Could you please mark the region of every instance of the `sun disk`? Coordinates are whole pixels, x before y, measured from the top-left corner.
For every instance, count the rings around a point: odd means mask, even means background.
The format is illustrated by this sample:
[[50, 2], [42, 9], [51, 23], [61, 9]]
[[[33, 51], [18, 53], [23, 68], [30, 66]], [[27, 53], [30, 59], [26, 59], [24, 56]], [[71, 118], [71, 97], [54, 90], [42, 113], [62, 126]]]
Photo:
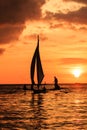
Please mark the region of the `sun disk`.
[[74, 69], [72, 73], [73, 73], [74, 76], [78, 78], [81, 74], [81, 69], [79, 67], [78, 69]]

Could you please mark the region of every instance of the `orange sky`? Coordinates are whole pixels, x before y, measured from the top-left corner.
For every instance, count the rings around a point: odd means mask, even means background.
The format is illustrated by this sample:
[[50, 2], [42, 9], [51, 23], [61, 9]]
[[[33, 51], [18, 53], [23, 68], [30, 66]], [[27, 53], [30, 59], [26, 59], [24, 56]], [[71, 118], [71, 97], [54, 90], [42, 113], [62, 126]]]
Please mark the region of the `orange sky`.
[[[40, 39], [40, 51], [41, 59], [45, 76], [43, 82], [49, 83], [53, 83], [54, 79], [54, 75], [58, 77], [60, 83], [72, 83], [77, 82], [86, 83], [87, 71], [87, 34], [86, 36], [87, 30], [87, 0], [45, 0], [39, 0], [41, 1], [35, 0], [0, 0], [0, 83], [31, 83], [30, 76], [30, 68], [31, 60], [37, 44], [37, 36], [39, 33]], [[79, 68], [81, 72], [81, 75], [77, 78], [73, 75], [73, 71], [77, 68]]]

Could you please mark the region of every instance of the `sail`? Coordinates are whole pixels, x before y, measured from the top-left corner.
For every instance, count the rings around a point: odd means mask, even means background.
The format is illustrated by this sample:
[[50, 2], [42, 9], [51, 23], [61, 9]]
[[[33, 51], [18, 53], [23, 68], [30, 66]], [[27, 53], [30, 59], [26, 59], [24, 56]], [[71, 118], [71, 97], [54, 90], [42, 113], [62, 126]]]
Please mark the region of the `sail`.
[[32, 59], [30, 72], [31, 80], [32, 84], [35, 84], [34, 79], [35, 66], [35, 62], [37, 50], [37, 47], [36, 49]]
[[36, 84], [41, 84], [41, 83], [43, 79], [44, 75], [41, 62], [40, 58], [39, 45], [39, 38], [38, 36], [38, 41], [37, 46], [32, 59], [31, 66], [31, 71], [30, 76], [31, 74], [31, 80], [32, 84], [35, 84], [34, 79], [35, 65], [36, 65], [37, 78], [37, 82], [39, 82]]
[[42, 84], [41, 83], [44, 77], [44, 75], [41, 62], [40, 58], [39, 45], [39, 38], [38, 36], [38, 40], [37, 51], [37, 60], [36, 64], [37, 68], [37, 78], [38, 84]]

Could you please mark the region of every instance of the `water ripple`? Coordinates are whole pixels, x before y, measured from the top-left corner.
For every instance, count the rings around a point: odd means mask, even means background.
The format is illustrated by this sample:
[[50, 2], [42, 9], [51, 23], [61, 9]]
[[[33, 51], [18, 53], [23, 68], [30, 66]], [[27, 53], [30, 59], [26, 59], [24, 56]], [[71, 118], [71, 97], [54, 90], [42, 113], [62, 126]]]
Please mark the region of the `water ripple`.
[[30, 91], [25, 92], [21, 90], [20, 92], [10, 93], [5, 92], [0, 94], [0, 126], [1, 130], [46, 130], [44, 129], [51, 130], [86, 130], [87, 128], [87, 93], [86, 89], [81, 89], [81, 87], [79, 91], [79, 89], [72, 89], [69, 94], [68, 92], [67, 94], [61, 91], [49, 91], [48, 93], [44, 94], [34, 94]]

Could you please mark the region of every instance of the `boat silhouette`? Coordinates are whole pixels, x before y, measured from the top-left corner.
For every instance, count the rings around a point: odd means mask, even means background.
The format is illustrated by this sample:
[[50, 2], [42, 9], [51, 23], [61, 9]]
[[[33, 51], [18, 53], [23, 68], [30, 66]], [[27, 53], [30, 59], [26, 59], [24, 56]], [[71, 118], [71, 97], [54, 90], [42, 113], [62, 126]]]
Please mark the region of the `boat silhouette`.
[[[30, 72], [31, 82], [31, 88], [35, 94], [36, 93], [46, 92], [46, 88], [44, 87], [43, 89], [41, 84], [44, 77], [44, 74], [41, 61], [39, 47], [39, 35], [37, 38], [37, 45], [32, 59], [31, 64]], [[34, 79], [35, 73], [35, 69], [36, 69], [37, 83], [35, 83]], [[35, 89], [34, 85], [35, 86], [36, 84], [37, 88]]]

